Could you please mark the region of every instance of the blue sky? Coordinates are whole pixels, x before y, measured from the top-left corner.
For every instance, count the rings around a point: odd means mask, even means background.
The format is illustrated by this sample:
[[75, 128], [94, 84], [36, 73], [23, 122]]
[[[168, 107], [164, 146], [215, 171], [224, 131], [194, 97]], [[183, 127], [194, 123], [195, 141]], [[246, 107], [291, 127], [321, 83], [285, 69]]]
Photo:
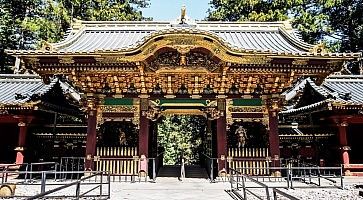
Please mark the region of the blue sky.
[[210, 0], [150, 0], [150, 4], [149, 8], [142, 9], [143, 15], [145, 17], [153, 17], [153, 20], [173, 20], [177, 18], [180, 14], [180, 12], [182, 5], [185, 5], [187, 9], [187, 16], [191, 17], [191, 18], [196, 20], [200, 20], [204, 19], [207, 15], [206, 13], [208, 9], [210, 6], [209, 4]]

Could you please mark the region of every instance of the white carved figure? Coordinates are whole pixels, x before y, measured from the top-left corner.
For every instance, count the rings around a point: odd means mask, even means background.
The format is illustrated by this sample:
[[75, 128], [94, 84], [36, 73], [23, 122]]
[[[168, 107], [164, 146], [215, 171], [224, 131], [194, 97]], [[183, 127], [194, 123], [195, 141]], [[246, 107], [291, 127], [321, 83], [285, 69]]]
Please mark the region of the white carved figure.
[[125, 132], [122, 131], [120, 127], [119, 129], [119, 144], [122, 145], [127, 145], [126, 135]]
[[238, 137], [238, 147], [244, 147], [246, 145], [247, 137], [247, 133], [246, 129], [243, 128], [243, 126], [239, 126], [236, 130], [235, 133]]

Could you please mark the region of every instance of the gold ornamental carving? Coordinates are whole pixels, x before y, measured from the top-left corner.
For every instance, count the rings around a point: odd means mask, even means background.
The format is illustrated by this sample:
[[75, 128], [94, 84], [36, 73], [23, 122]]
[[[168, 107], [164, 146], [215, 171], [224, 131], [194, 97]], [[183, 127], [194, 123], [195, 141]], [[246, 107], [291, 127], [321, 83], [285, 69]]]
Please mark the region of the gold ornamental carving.
[[218, 108], [209, 107], [211, 108], [207, 108], [205, 112], [206, 113], [209, 120], [214, 120], [224, 116], [224, 112], [220, 110], [216, 109]]
[[27, 59], [28, 63], [31, 65], [38, 65], [40, 60], [39, 59], [34, 57], [31, 57]]
[[[131, 50], [120, 50], [111, 54], [110, 58], [94, 58], [102, 62], [108, 63], [115, 62], [142, 62], [153, 56], [158, 51], [164, 48], [174, 49], [183, 54], [189, 53], [191, 49], [198, 48], [204, 48], [222, 61], [239, 64], [268, 64], [273, 59], [264, 55], [259, 55], [256, 53], [246, 53], [242, 51], [240, 52], [233, 50], [219, 39], [215, 36], [206, 32], [199, 33], [187, 32], [188, 30], [181, 31], [179, 32], [156, 34], [149, 38], [148, 38], [146, 42]], [[133, 55], [126, 56], [126, 52]], [[162, 35], [162, 39], [160, 39]]]
[[41, 46], [42, 44], [41, 49], [44, 51], [53, 51], [53, 47], [52, 44], [48, 43], [50, 42], [45, 41], [41, 41]]
[[227, 110], [226, 109], [226, 100], [221, 98], [222, 99], [217, 99], [217, 106], [218, 110], [223, 111]]
[[20, 127], [25, 127], [26, 125], [27, 124], [23, 122], [19, 122], [18, 125]]
[[118, 62], [118, 60], [120, 56], [106, 56], [102, 57], [95, 57], [95, 60], [100, 63], [114, 63]]
[[155, 107], [153, 108], [151, 108], [146, 111], [142, 111], [142, 116], [144, 116], [149, 119], [153, 121], [155, 121], [161, 116], [161, 112], [159, 108]]
[[331, 60], [327, 61], [327, 64], [331, 66], [338, 66], [342, 65], [343, 61], [339, 59], [333, 59], [335, 60]]
[[24, 151], [26, 149], [23, 147], [17, 147], [13, 150], [20, 152]]
[[171, 43], [168, 45], [174, 46], [178, 46], [182, 45], [187, 46], [192, 46], [196, 45], [197, 41], [202, 39], [202, 37], [201, 36], [197, 36], [193, 34], [188, 34], [187, 37], [181, 37], [177, 35], [170, 36], [167, 40], [169, 40]]
[[309, 51], [312, 53], [327, 53], [327, 51], [324, 44], [322, 43], [316, 45]]
[[263, 117], [265, 118], [238, 118], [230, 119], [232, 120], [228, 121], [228, 124], [230, 127], [233, 123], [238, 122], [251, 122], [260, 123], [265, 126], [267, 127], [269, 123], [269, 122], [268, 118]]
[[140, 110], [143, 111], [147, 111], [149, 108], [149, 100], [145, 98], [140, 98]]
[[260, 113], [264, 112], [264, 110], [262, 106], [256, 107], [258, 106], [233, 106], [228, 108], [229, 112], [233, 112], [248, 113]]
[[259, 64], [257, 65], [263, 64], [267, 64], [271, 62], [272, 60], [273, 59], [266, 56], [261, 56], [255, 55], [257, 56], [242, 56], [239, 61], [238, 59], [231, 60], [240, 64]]
[[103, 114], [101, 113], [103, 113], [100, 105], [97, 109], [97, 120], [96, 118], [97, 127], [99, 127], [104, 123], [105, 119], [104, 117], [103, 119]]
[[135, 112], [137, 111], [137, 107], [135, 106], [119, 106], [121, 105], [116, 106], [106, 105], [102, 105], [104, 106], [100, 106], [101, 111], [105, 113], [126, 113]]
[[307, 65], [309, 61], [309, 59], [294, 59], [292, 63], [294, 65]]
[[[2, 110], [1, 108], [0, 113], [0, 115], [8, 115], [9, 114], [8, 110]], [[3, 106], [1, 105], [0, 105], [1, 107]]]
[[59, 57], [58, 60], [59, 58], [59, 63], [64, 64], [72, 64], [76, 62], [74, 60], [73, 57]]
[[266, 105], [268, 110], [279, 110], [282, 106], [284, 102], [284, 99], [280, 97], [277, 97], [273, 98], [269, 98], [265, 100]]

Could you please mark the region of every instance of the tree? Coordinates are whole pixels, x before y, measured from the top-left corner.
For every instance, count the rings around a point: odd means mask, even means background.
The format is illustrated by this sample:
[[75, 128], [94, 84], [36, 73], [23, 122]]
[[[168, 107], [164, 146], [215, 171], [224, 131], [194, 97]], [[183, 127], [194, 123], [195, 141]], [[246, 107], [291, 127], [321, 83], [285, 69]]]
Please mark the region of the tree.
[[164, 164], [171, 165], [180, 164], [180, 160], [179, 157], [182, 152], [185, 159], [186, 164], [196, 164], [199, 160], [199, 151], [202, 146], [201, 135], [205, 130], [205, 123], [202, 118], [191, 116], [174, 116], [165, 116], [162, 121], [162, 122], [158, 124], [158, 146], [164, 148]]
[[213, 6], [211, 10], [209, 10], [209, 14], [208, 19], [215, 21], [245, 21], [249, 20], [254, 21], [279, 21], [288, 19], [288, 10], [293, 5], [292, 1], [278, 0], [274, 1], [258, 0], [241, 0], [237, 1], [233, 0], [213, 0], [209, 3]]
[[332, 27], [333, 31], [331, 35], [334, 39], [340, 40], [340, 50], [342, 51], [359, 52], [357, 51], [363, 52], [363, 0], [338, 0], [333, 4], [327, 5], [323, 12], [329, 16], [330, 26]]
[[363, 50], [363, 0], [275, 0], [242, 0], [238, 1], [230, 0], [211, 0], [212, 7], [209, 11], [209, 15], [206, 19], [213, 20], [240, 21], [274, 21], [290, 19], [294, 28], [299, 30], [304, 41], [314, 44], [323, 42], [329, 47], [331, 51], [350, 51], [355, 52]]
[[70, 17], [85, 20], [98, 20], [102, 21], [119, 20], [123, 21], [127, 20], [131, 20], [135, 21], [143, 19], [142, 14], [138, 9], [147, 7], [149, 5], [148, 0], [97, 0], [93, 1], [85, 0], [62, 0], [60, 1], [66, 9], [70, 11]]
[[[148, 6], [149, 0], [29, 0], [25, 1], [21, 0], [0, 0], [0, 45], [4, 49], [35, 49], [39, 47], [43, 41], [56, 42], [62, 39], [74, 18], [82, 20], [103, 20], [107, 21], [116, 20], [139, 20], [143, 19], [141, 11], [138, 9]], [[13, 59], [6, 57], [6, 64], [8, 67]]]

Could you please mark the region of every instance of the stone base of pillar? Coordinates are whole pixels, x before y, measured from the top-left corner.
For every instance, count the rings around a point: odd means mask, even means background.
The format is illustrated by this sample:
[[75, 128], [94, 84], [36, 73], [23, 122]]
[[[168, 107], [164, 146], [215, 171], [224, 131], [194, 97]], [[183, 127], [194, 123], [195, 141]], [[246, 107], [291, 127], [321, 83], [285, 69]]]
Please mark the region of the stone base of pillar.
[[271, 176], [276, 177], [281, 177], [281, 172], [277, 170], [278, 171], [273, 171], [271, 174]]
[[227, 172], [225, 168], [223, 168], [218, 171], [218, 176], [224, 178], [222, 177], [227, 177]]
[[350, 170], [345, 170], [344, 173], [345, 176], [352, 176], [352, 174]]
[[24, 156], [23, 151], [24, 153], [24, 147], [17, 147], [14, 149], [16, 152], [16, 157], [15, 161], [16, 159], [15, 163], [18, 164], [23, 164], [24, 162]]
[[18, 165], [25, 163], [24, 162], [24, 157], [23, 152], [18, 151], [16, 154], [16, 162], [14, 162]]

